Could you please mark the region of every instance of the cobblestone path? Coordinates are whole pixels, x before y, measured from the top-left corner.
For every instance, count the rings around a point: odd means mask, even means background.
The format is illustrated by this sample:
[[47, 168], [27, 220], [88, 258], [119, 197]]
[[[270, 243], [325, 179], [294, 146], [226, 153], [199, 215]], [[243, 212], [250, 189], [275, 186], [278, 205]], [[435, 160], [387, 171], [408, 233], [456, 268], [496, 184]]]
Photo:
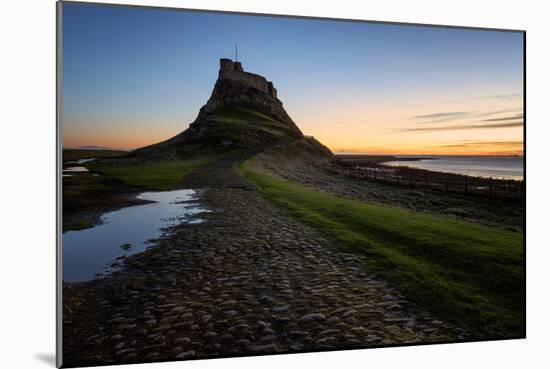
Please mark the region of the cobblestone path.
[[421, 342], [435, 342], [462, 339], [462, 332], [436, 319], [420, 308], [408, 303], [403, 297], [380, 281], [369, 276], [363, 260], [353, 255], [341, 253], [319, 234], [298, 222], [262, 198], [251, 184], [242, 179], [232, 168], [232, 160], [224, 160], [202, 168], [189, 175], [185, 181], [185, 188], [201, 189], [201, 202], [213, 211], [204, 216], [206, 223], [175, 227], [145, 252], [127, 258], [121, 270], [108, 277], [81, 284], [65, 286], [64, 362], [66, 366], [180, 359], [264, 353], [351, 348]]

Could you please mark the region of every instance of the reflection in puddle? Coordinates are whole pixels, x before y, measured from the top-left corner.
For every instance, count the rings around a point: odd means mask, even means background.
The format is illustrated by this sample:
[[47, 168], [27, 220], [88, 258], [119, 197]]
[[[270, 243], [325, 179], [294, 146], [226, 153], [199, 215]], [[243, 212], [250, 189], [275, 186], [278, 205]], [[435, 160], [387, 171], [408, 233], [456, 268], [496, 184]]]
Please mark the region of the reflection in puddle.
[[75, 162], [78, 164], [82, 164], [93, 161], [97, 158], [88, 158], [86, 159], [80, 159]]
[[90, 171], [85, 167], [81, 166], [71, 166], [73, 167], [68, 167], [63, 169], [64, 174], [65, 172], [69, 173], [72, 172], [86, 172]]
[[195, 190], [180, 190], [157, 192], [147, 192], [140, 194], [137, 198], [156, 202], [142, 205], [132, 206], [102, 215], [102, 223], [94, 227], [78, 231], [69, 231], [63, 234], [63, 281], [80, 281], [92, 279], [97, 273], [107, 273], [111, 270], [110, 265], [115, 259], [143, 251], [148, 246], [147, 241], [158, 238], [162, 233], [161, 229], [181, 223], [192, 224], [201, 224], [204, 220], [197, 218], [197, 215], [210, 211], [198, 205]]
[[96, 158], [85, 158], [87, 159], [82, 159], [69, 161], [65, 161], [64, 164], [82, 164], [96, 160]]

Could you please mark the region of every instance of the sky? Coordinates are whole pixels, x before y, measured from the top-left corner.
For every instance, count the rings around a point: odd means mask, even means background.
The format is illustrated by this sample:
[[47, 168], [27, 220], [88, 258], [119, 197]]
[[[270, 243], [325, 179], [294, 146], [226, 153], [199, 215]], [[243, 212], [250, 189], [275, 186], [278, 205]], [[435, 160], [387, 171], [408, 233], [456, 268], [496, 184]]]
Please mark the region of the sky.
[[262, 75], [273, 82], [286, 110], [303, 132], [316, 138], [336, 153], [457, 155], [515, 155], [523, 153], [523, 33], [359, 22], [351, 22], [181, 11], [166, 9], [106, 6], [64, 3], [62, 19], [62, 134], [64, 147], [94, 146], [121, 149], [132, 149], [167, 139], [187, 128], [209, 97], [217, 77], [220, 58], [234, 58], [234, 45], [238, 44], [239, 58], [245, 70]]

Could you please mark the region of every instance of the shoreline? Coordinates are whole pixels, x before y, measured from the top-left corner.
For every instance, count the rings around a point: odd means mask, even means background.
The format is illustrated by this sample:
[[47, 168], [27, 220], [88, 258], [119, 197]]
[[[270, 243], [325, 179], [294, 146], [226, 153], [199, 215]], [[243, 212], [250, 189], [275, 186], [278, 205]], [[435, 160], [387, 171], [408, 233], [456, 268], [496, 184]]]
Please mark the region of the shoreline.
[[[353, 155], [335, 155], [339, 163], [346, 167], [355, 166], [361, 166], [374, 168], [381, 167], [391, 169], [405, 168], [411, 170], [425, 171], [425, 172], [441, 174], [452, 175], [467, 177], [474, 179], [490, 179], [494, 181], [506, 181], [524, 182], [524, 178], [519, 179], [515, 178], [511, 178], [484, 176], [479, 176], [468, 174], [464, 174], [448, 171], [441, 171], [404, 165], [387, 165], [388, 162], [415, 162], [427, 160], [440, 160], [440, 157], [429, 156], [423, 157], [417, 156], [413, 157], [403, 156], [354, 155]], [[519, 157], [517, 156], [485, 156], [481, 155], [477, 156], [457, 155], [437, 155], [443, 157], [491, 157], [506, 158]]]

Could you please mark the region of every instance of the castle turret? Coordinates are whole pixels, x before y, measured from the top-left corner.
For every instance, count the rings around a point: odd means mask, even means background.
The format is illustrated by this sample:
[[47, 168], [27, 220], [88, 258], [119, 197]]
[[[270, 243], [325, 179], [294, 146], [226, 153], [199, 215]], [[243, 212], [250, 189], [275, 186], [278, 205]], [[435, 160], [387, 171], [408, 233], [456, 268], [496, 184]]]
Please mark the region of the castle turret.
[[233, 61], [223, 57], [220, 61], [219, 79], [229, 79], [252, 87], [268, 95], [273, 99], [277, 99], [277, 94], [276, 90], [273, 86], [272, 82], [267, 81], [267, 79], [260, 75], [244, 71], [241, 62]]
[[268, 84], [268, 94], [272, 97], [276, 99], [277, 97], [277, 91], [273, 85], [273, 83], [269, 81]]
[[223, 58], [221, 59], [220, 60], [220, 73], [223, 71], [227, 71], [234, 70], [234, 64], [232, 60], [231, 59]]

